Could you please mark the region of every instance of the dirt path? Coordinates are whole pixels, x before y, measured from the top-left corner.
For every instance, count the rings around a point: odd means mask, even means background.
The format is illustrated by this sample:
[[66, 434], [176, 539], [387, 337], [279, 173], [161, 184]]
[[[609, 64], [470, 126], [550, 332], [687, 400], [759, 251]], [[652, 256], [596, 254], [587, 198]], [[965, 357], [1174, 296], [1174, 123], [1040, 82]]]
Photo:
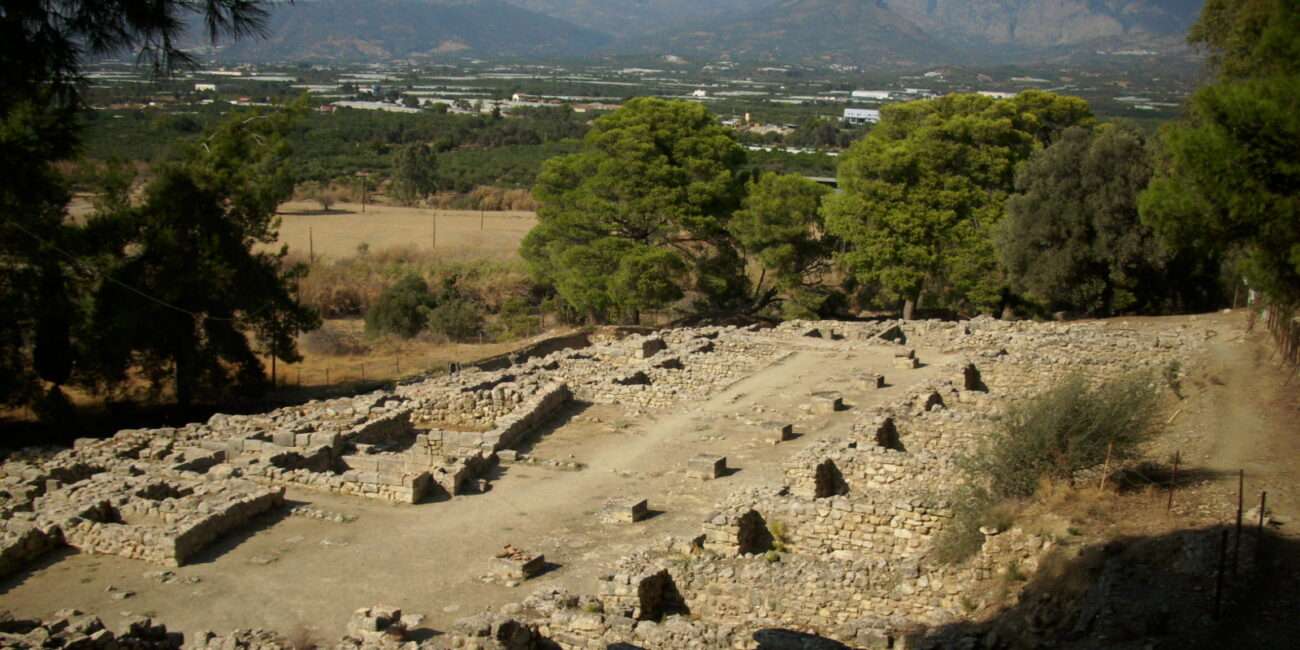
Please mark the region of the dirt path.
[[[667, 411], [636, 415], [616, 406], [593, 406], [544, 434], [530, 452], [539, 458], [577, 460], [587, 467], [575, 472], [530, 465], [508, 465], [489, 493], [439, 503], [405, 507], [301, 491], [289, 495], [323, 510], [356, 515], [356, 523], [342, 524], [298, 517], [264, 520], [260, 527], [214, 547], [196, 563], [176, 570], [180, 580], [165, 585], [147, 576], [159, 568], [119, 558], [67, 554], [0, 586], [0, 606], [20, 615], [43, 614], [69, 606], [100, 615], [112, 627], [121, 612], [158, 614], [173, 628], [189, 633], [204, 629], [266, 627], [319, 640], [337, 638], [352, 610], [382, 602], [427, 616], [430, 629], [441, 629], [457, 618], [519, 600], [542, 586], [562, 586], [580, 593], [594, 591], [595, 581], [611, 562], [649, 540], [667, 535], [694, 536], [713, 505], [735, 489], [778, 481], [783, 461], [819, 437], [846, 433], [853, 420], [868, 406], [898, 399], [916, 383], [940, 375], [944, 359], [935, 351], [917, 350], [930, 365], [915, 371], [891, 370], [892, 351], [885, 348], [848, 352], [810, 343], [788, 357], [699, 402], [684, 402]], [[517, 589], [483, 581], [492, 553], [507, 543], [543, 553], [557, 568]], [[596, 514], [607, 499], [619, 496], [648, 497], [652, 509], [663, 513], [637, 525], [602, 524]], [[724, 455], [737, 472], [721, 480], [705, 482], [685, 477], [686, 460], [702, 452]], [[842, 389], [851, 410], [816, 417], [799, 410], [811, 391]], [[849, 374], [868, 369], [886, 373], [892, 387], [869, 394], [847, 390]], [[774, 447], [762, 422], [775, 419], [794, 422], [800, 439]], [[123, 590], [135, 593], [126, 600], [116, 598]]]
[[1194, 389], [1204, 390], [1193, 413], [1186, 414], [1199, 430], [1205, 444], [1197, 446], [1198, 458], [1193, 459], [1196, 466], [1227, 482], [1235, 496], [1238, 470], [1245, 470], [1246, 509], [1256, 504], [1261, 491], [1268, 491], [1268, 506], [1284, 524], [1277, 532], [1300, 539], [1300, 400], [1300, 382], [1288, 379], [1288, 372], [1277, 363], [1267, 336], [1262, 331], [1244, 335], [1240, 323], [1233, 323], [1209, 346], [1203, 366], [1193, 374]]

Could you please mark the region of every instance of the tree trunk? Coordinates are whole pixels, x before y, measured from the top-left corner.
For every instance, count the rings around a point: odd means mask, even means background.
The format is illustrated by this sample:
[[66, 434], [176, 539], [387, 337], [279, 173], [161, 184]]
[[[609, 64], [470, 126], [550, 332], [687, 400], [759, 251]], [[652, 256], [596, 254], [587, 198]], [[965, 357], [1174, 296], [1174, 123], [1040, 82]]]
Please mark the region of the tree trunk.
[[193, 382], [188, 364], [179, 354], [175, 360], [175, 389], [177, 404], [183, 408], [188, 408], [192, 402], [193, 396]]

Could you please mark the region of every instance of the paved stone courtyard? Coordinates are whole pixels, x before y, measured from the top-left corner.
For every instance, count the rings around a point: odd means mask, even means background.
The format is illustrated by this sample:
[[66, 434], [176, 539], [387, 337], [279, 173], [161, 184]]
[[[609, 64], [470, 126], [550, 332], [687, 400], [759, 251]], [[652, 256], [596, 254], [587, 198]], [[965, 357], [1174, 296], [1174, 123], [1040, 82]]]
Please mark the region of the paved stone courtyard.
[[26, 634], [56, 634], [78, 619], [82, 638], [154, 639], [149, 643], [220, 647], [322, 644], [378, 647], [409, 642], [435, 647], [648, 647], [756, 647], [771, 629], [813, 632], [853, 647], [888, 647], [903, 629], [958, 621], [1009, 556], [1031, 573], [1049, 540], [1018, 532], [989, 537], [981, 558], [957, 570], [928, 560], [934, 538], [953, 514], [943, 495], [954, 478], [956, 455], [976, 444], [1000, 409], [1074, 370], [1098, 378], [1186, 363], [1206, 342], [1206, 332], [1190, 325], [1150, 332], [1091, 323], [1015, 323], [980, 319], [960, 322], [795, 322], [773, 328], [691, 328], [622, 337], [594, 335], [589, 344], [524, 360], [496, 371], [467, 370], [387, 391], [287, 408], [258, 416], [223, 416], [177, 429], [124, 431], [107, 440], [83, 440], [67, 451], [19, 453], [0, 468], [0, 607], [32, 621]]

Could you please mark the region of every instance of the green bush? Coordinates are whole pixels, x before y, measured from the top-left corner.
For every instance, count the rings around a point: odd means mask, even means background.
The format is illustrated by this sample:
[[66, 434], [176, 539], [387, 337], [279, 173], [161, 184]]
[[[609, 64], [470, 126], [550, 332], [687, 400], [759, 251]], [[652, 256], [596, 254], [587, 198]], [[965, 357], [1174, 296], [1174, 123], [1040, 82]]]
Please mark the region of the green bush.
[[1002, 530], [1012, 525], [1014, 500], [1032, 496], [1043, 481], [1070, 481], [1076, 472], [1104, 463], [1109, 450], [1113, 462], [1134, 456], [1141, 441], [1156, 430], [1159, 393], [1152, 375], [1136, 374], [1092, 387], [1082, 376], [1069, 376], [1038, 396], [1009, 408], [999, 426], [985, 442], [961, 462], [967, 482], [948, 497], [953, 506], [953, 519], [936, 540], [935, 551], [938, 561], [955, 564], [977, 552], [985, 539], [979, 528], [987, 526]]
[[974, 477], [984, 479], [995, 498], [1021, 498], [1031, 496], [1043, 480], [1070, 481], [1074, 472], [1104, 463], [1109, 448], [1113, 459], [1119, 460], [1133, 456], [1139, 443], [1151, 433], [1157, 421], [1158, 394], [1152, 378], [1145, 374], [1137, 374], [1093, 387], [1078, 375], [1067, 377], [1045, 393], [1008, 409], [1000, 426], [967, 462]]
[[529, 304], [526, 299], [519, 297], [513, 297], [508, 299], [502, 304], [492, 328], [494, 338], [499, 341], [508, 341], [528, 337], [540, 330], [539, 309]]
[[444, 336], [453, 341], [466, 341], [477, 337], [483, 329], [483, 315], [478, 305], [472, 301], [457, 297], [446, 300], [434, 308], [426, 310], [428, 330]]
[[391, 334], [405, 338], [412, 338], [425, 329], [429, 312], [438, 306], [434, 297], [430, 292], [427, 283], [417, 275], [411, 274], [405, 276], [395, 284], [385, 289], [366, 313], [366, 331], [370, 334]]

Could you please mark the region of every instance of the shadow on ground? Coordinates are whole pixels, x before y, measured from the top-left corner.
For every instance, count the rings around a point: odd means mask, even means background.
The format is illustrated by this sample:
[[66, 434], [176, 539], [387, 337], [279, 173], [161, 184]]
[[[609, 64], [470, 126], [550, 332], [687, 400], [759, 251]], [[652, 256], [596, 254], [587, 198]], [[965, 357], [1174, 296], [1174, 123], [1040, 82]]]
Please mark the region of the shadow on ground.
[[909, 638], [908, 648], [976, 648], [1019, 650], [1023, 648], [1106, 649], [1127, 650], [1175, 648], [1185, 650], [1240, 648], [1265, 649], [1295, 649], [1300, 629], [1300, 543], [1265, 527], [1262, 536], [1248, 526], [1239, 538], [1233, 526], [1181, 530], [1153, 537], [1128, 537], [1084, 548], [1067, 560], [1063, 552], [1050, 561], [1027, 583], [1014, 603], [988, 614], [981, 622], [963, 622], [918, 633]]

